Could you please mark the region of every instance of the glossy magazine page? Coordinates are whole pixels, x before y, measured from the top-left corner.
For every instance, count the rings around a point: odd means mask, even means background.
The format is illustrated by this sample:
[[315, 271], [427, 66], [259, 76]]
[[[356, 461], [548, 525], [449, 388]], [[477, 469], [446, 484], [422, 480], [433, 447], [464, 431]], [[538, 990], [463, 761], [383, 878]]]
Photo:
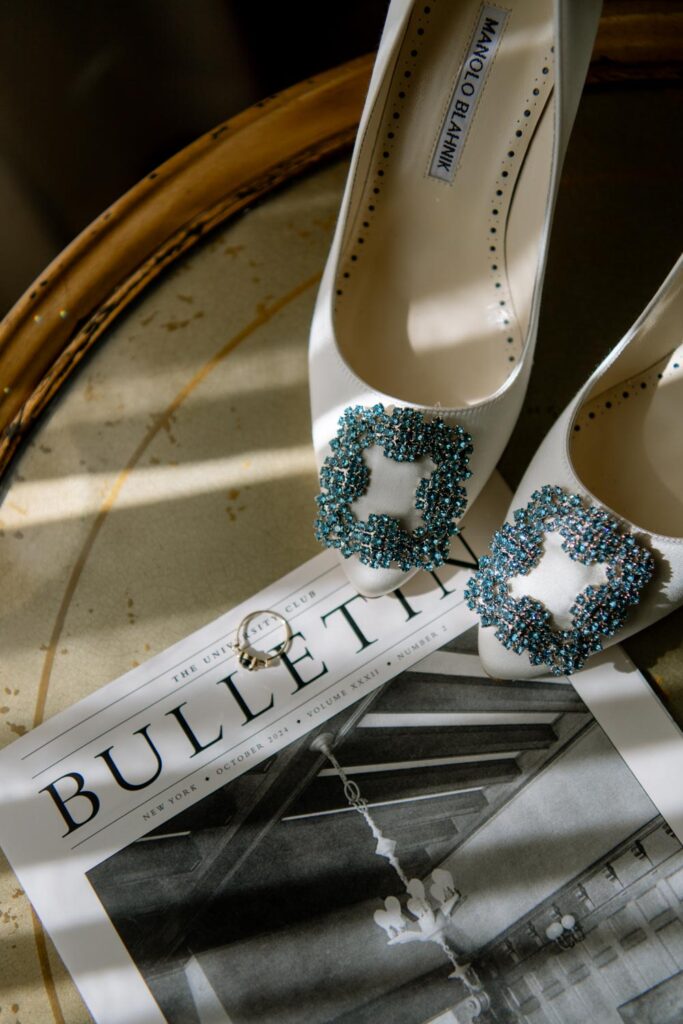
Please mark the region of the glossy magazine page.
[[[293, 744], [93, 868], [87, 876], [169, 1022], [303, 1024], [332, 1021], [454, 1024], [468, 1021], [606, 1022], [680, 1020], [683, 1001], [683, 850], [677, 837], [569, 682], [492, 682], [480, 671], [471, 628], [317, 731]], [[601, 666], [600, 679], [618, 686], [626, 664]], [[334, 738], [333, 761], [325, 755], [325, 732]]]
[[[323, 553], [246, 603], [24, 736], [1, 753], [0, 839], [10, 861], [98, 1022], [216, 1024], [391, 1021], [414, 1024], [492, 1021], [574, 1022], [671, 1021], [683, 1019], [683, 835], [680, 785], [683, 745], [678, 729], [625, 656], [615, 648], [572, 680], [490, 681], [478, 665], [474, 620], [463, 603], [463, 587], [505, 509], [507, 494], [496, 478], [469, 514], [448, 566], [414, 580], [396, 595], [368, 602], [353, 592], [333, 554]], [[244, 615], [262, 609], [251, 634], [257, 649], [276, 641], [278, 626], [267, 610], [285, 614], [294, 632], [292, 647], [276, 665], [253, 673], [239, 666], [230, 643]]]

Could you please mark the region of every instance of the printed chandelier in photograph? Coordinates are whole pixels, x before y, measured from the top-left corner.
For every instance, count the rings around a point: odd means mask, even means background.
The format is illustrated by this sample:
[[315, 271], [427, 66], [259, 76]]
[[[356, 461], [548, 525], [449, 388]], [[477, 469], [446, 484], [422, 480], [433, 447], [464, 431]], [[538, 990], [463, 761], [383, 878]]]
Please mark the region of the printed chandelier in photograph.
[[461, 980], [469, 993], [481, 991], [479, 979], [470, 963], [460, 961], [445, 936], [451, 915], [463, 899], [455, 885], [451, 872], [441, 868], [435, 868], [430, 875], [432, 882], [427, 895], [422, 879], [407, 877], [396, 854], [396, 842], [383, 834], [374, 820], [356, 782], [349, 777], [331, 750], [335, 738], [329, 733], [323, 733], [312, 742], [311, 748], [324, 754], [336, 772], [343, 786], [344, 794], [348, 804], [362, 816], [376, 841], [376, 854], [387, 860], [400, 879], [408, 898], [404, 909], [397, 896], [388, 896], [384, 901], [384, 909], [375, 910], [374, 921], [387, 933], [389, 946], [413, 942], [432, 942], [439, 946], [450, 962], [453, 969], [448, 978]]

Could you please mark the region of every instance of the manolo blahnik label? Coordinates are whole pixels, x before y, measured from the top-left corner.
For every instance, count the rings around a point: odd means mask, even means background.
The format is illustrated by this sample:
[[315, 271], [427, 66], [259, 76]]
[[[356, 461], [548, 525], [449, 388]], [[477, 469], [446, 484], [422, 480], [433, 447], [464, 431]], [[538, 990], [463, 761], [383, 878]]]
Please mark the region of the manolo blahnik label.
[[478, 22], [456, 82], [443, 125], [441, 129], [429, 172], [430, 176], [446, 182], [452, 182], [464, 147], [468, 130], [472, 120], [491, 65], [494, 59], [508, 16], [508, 12], [492, 5], [483, 5]]

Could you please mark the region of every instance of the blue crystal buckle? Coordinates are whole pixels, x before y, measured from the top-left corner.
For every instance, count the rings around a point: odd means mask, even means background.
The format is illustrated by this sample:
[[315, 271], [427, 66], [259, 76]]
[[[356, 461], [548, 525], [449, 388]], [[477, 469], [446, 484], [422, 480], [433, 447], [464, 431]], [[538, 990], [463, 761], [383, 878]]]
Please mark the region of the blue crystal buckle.
[[[534, 493], [528, 505], [515, 511], [512, 523], [507, 523], [492, 536], [491, 555], [480, 558], [478, 572], [468, 581], [465, 597], [469, 607], [478, 613], [483, 626], [496, 626], [495, 637], [507, 648], [518, 654], [527, 651], [532, 665], [546, 664], [553, 675], [570, 674], [583, 666], [587, 658], [602, 649], [602, 638], [612, 636], [621, 628], [630, 607], [638, 603], [642, 589], [653, 576], [655, 565], [651, 552], [641, 546], [631, 534], [623, 533], [617, 521], [603, 507], [586, 507], [579, 495], [566, 493], [561, 487], [546, 485]], [[518, 600], [511, 596], [507, 584], [514, 577], [527, 574], [542, 560], [544, 533], [558, 531], [562, 538], [562, 549], [574, 560], [586, 565], [604, 562], [607, 582], [598, 586], [587, 586], [576, 598], [570, 610], [573, 628], [556, 630], [551, 627], [551, 614], [542, 602], [526, 595]]]
[[[379, 403], [370, 408], [361, 406], [347, 407], [340, 419], [337, 435], [330, 443], [331, 453], [324, 461], [320, 475], [321, 493], [316, 499], [319, 510], [314, 529], [317, 539], [326, 546], [338, 549], [345, 558], [357, 556], [361, 562], [374, 568], [389, 568], [393, 563], [405, 571], [416, 567], [429, 570], [443, 564], [448, 554], [451, 538], [459, 531], [456, 522], [464, 512], [468, 499], [462, 483], [472, 475], [467, 465], [473, 449], [470, 435], [459, 425], [449, 426], [439, 417], [427, 420], [419, 410], [406, 407], [394, 408], [390, 413]], [[380, 446], [385, 456], [398, 462], [412, 462], [425, 455], [436, 465], [430, 476], [421, 479], [415, 491], [415, 507], [421, 514], [422, 524], [410, 534], [394, 516], [373, 513], [365, 520], [356, 519], [351, 505], [368, 490], [370, 473], [362, 452], [373, 445]]]

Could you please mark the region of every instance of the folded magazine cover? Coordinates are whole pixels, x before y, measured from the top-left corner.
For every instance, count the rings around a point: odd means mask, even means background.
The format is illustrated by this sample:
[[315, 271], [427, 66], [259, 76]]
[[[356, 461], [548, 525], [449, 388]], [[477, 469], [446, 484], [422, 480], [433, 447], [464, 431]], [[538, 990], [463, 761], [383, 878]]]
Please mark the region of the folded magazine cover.
[[[614, 647], [572, 679], [490, 680], [478, 664], [475, 623], [462, 592], [506, 499], [495, 480], [468, 519], [447, 566], [415, 579], [394, 595], [368, 602], [353, 591], [333, 553], [323, 553], [242, 605], [48, 721], [1, 752], [0, 841], [98, 1024], [289, 1024], [390, 1022], [394, 1024], [680, 1022], [683, 1018], [683, 741], [678, 728], [624, 653]], [[243, 617], [258, 610], [252, 629], [260, 647], [276, 634], [273, 610], [287, 617], [293, 645], [275, 666], [253, 673], [240, 666], [231, 642]]]

